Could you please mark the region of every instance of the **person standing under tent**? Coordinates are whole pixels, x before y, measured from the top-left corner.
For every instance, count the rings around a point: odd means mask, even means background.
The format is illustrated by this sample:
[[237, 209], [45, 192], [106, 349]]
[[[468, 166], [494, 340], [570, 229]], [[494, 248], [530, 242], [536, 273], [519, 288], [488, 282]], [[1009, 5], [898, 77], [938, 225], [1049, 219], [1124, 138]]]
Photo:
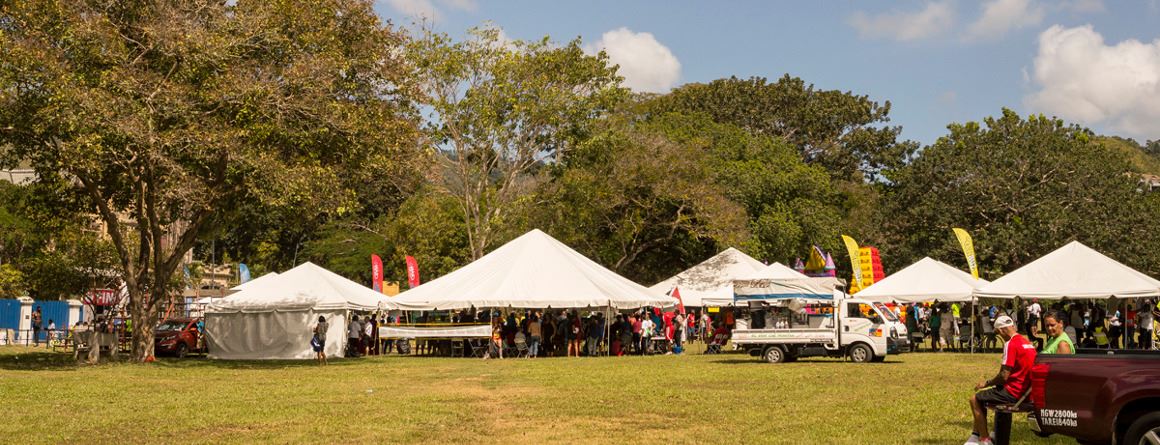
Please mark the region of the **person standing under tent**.
[[1109, 347], [1112, 349], [1120, 349], [1121, 347], [1120, 339], [1123, 334], [1122, 314], [1117, 303], [1116, 305], [1110, 308], [1110, 313], [1108, 321], [1109, 329], [1109, 339], [1110, 343]]
[[951, 305], [952, 324], [953, 330], [953, 335], [956, 340], [961, 336], [960, 325], [961, 319], [961, 305], [956, 302], [952, 302]]
[[329, 326], [325, 319], [325, 317], [320, 315], [318, 318], [318, 323], [313, 327], [312, 347], [316, 355], [316, 359], [320, 365], [327, 365], [327, 360], [325, 352], [326, 337]]
[[937, 352], [941, 350], [941, 345], [945, 343], [940, 337], [942, 331], [941, 326], [942, 319], [941, 316], [941, 308], [937, 305], [933, 305], [930, 309], [929, 322], [929, 326], [931, 333], [931, 344], [932, 350]]
[[348, 326], [348, 343], [347, 348], [349, 357], [358, 357], [359, 346], [362, 333], [362, 326], [357, 315], [353, 315]]
[[1134, 304], [1131, 303], [1127, 304], [1123, 320], [1124, 324], [1124, 349], [1133, 349], [1136, 344], [1136, 332], [1137, 328], [1136, 321], [1137, 315]]
[[528, 318], [527, 325], [528, 338], [527, 340], [529, 349], [528, 354], [529, 359], [538, 357], [543, 332], [541, 323], [538, 314], [533, 314]]
[[642, 340], [642, 330], [643, 318], [639, 312], [637, 312], [630, 316], [631, 332], [634, 352], [639, 355], [643, 354]]
[[363, 325], [362, 335], [362, 348], [364, 355], [373, 355], [375, 347], [373, 346], [378, 342], [374, 335], [376, 331], [375, 324], [375, 320], [373, 315], [365, 318]]
[[956, 331], [957, 333], [956, 319], [951, 310], [946, 303], [942, 303], [940, 310], [940, 344], [945, 348], [955, 349], [956, 345]]
[[1000, 316], [995, 323], [996, 330], [1005, 341], [1000, 370], [996, 376], [975, 386], [976, 393], [971, 395], [969, 401], [973, 418], [973, 431], [964, 445], [992, 445], [987, 424], [987, 406], [1016, 403], [1031, 388], [1031, 369], [1037, 356], [1034, 346], [1018, 333], [1014, 320], [1006, 316]]
[[651, 318], [647, 316], [642, 316], [641, 327], [641, 354], [645, 354], [651, 349], [652, 339], [654, 334], [655, 324]]
[[1151, 350], [1153, 345], [1153, 338], [1154, 318], [1150, 300], [1145, 300], [1137, 314], [1138, 342], [1139, 347], [1144, 350]]
[[1048, 336], [1045, 347], [1043, 348], [1042, 353], [1047, 354], [1075, 354], [1075, 346], [1070, 336], [1066, 333], [1063, 320], [1064, 316], [1062, 312], [1055, 310], [1050, 310], [1043, 316], [1043, 320]]
[[577, 309], [575, 310], [569, 314], [569, 326], [570, 326], [568, 339], [569, 343], [568, 356], [572, 356], [579, 357], [581, 352], [581, 345], [584, 335], [584, 325]]
[[708, 343], [713, 335], [712, 322], [711, 318], [706, 308], [701, 308], [700, 325], [700, 335], [703, 342]]
[[1068, 315], [1069, 321], [1068, 325], [1075, 330], [1075, 338], [1073, 338], [1076, 344], [1082, 344], [1084, 338], [1085, 328], [1082, 304], [1078, 302], [1071, 302], [1068, 306]]
[[1033, 298], [1031, 303], [1027, 308], [1027, 332], [1031, 341], [1036, 344], [1037, 348], [1041, 349], [1043, 346], [1043, 340], [1037, 335], [1041, 332], [1040, 325], [1040, 319], [1042, 315], [1043, 309], [1037, 298]]
[[626, 318], [622, 323], [620, 331], [621, 353], [620, 355], [626, 355], [630, 347], [629, 346], [633, 340], [633, 326]]
[[683, 350], [683, 339], [685, 322], [684, 315], [677, 313], [673, 320], [673, 340], [674, 344], [673, 353], [680, 354]]

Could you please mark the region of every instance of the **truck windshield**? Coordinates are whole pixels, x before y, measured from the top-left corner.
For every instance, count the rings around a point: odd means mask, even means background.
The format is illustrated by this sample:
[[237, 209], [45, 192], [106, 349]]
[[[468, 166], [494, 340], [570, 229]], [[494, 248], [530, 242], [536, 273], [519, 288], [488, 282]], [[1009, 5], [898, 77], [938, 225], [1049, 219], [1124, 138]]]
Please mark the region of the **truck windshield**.
[[163, 331], [179, 331], [185, 328], [188, 323], [173, 320], [169, 320], [159, 325], [156, 330], [160, 332]]
[[881, 303], [874, 303], [874, 306], [878, 311], [883, 316], [890, 322], [898, 322], [899, 320], [895, 313], [883, 304]]

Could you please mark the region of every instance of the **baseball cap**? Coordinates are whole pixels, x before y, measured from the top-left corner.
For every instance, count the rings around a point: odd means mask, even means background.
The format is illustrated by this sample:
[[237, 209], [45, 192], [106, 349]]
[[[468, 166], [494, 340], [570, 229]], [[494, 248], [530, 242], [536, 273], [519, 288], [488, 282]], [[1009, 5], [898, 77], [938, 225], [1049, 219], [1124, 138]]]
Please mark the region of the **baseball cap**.
[[1014, 322], [1009, 316], [1005, 315], [1000, 315], [1002, 316], [997, 317], [993, 326], [997, 329], [1009, 327], [1014, 326]]

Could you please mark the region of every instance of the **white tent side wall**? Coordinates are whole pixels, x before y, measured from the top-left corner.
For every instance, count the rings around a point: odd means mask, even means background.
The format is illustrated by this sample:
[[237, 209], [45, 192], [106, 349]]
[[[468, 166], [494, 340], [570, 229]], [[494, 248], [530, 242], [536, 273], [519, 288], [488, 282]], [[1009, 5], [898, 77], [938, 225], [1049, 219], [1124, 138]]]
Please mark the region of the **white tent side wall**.
[[206, 337], [210, 358], [219, 359], [250, 360], [281, 359], [313, 359], [315, 355], [310, 343], [313, 335], [312, 331], [320, 315], [325, 317], [329, 324], [324, 351], [328, 357], [343, 357], [348, 316], [346, 310], [329, 310], [325, 311], [304, 310], [300, 311], [230, 312], [206, 314], [206, 331], [213, 334]]

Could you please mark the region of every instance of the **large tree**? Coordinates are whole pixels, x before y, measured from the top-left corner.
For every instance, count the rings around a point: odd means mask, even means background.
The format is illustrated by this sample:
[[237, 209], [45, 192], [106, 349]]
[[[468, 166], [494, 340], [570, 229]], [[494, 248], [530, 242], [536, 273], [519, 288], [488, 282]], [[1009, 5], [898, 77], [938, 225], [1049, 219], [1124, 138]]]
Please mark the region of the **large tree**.
[[731, 124], [758, 135], [781, 138], [796, 146], [805, 162], [822, 165], [834, 178], [844, 180], [872, 179], [884, 169], [899, 166], [918, 148], [914, 142], [897, 140], [902, 127], [889, 125], [890, 102], [878, 103], [867, 96], [845, 91], [819, 89], [801, 79], [787, 75], [773, 82], [761, 77], [718, 79], [705, 84], [695, 83], [685, 85], [657, 98], [654, 105], [656, 112], [705, 113], [717, 122]]
[[480, 257], [501, 240], [506, 221], [519, 211], [521, 198], [534, 191], [543, 179], [544, 164], [560, 161], [580, 141], [587, 137], [594, 123], [625, 97], [625, 91], [619, 87], [619, 78], [603, 53], [594, 56], [585, 54], [577, 40], [559, 46], [546, 39], [538, 41], [505, 41], [495, 28], [478, 28], [470, 31], [467, 40], [454, 41], [444, 34], [426, 33], [409, 46], [408, 56], [416, 67], [416, 78], [421, 80], [428, 144], [436, 154], [437, 168], [433, 176], [435, 184], [457, 199], [464, 217], [466, 232], [472, 258]]
[[61, 181], [72, 185], [65, 192], [84, 198], [103, 222], [118, 255], [120, 276], [127, 290], [133, 324], [132, 357], [140, 361], [151, 355], [159, 304], [168, 298], [174, 274], [197, 239], [230, 217], [242, 199], [258, 199], [273, 203], [321, 205], [340, 213], [354, 194], [339, 179], [345, 169], [373, 159], [383, 163], [408, 144], [412, 122], [406, 118], [408, 78], [400, 58], [401, 35], [379, 21], [369, 0], [273, 0], [249, 1], [163, 0], [148, 2], [115, 2], [75, 0], [30, 0], [0, 5], [0, 154], [7, 163], [31, 162], [42, 181]]
[[950, 124], [948, 134], [924, 149], [915, 162], [888, 174], [891, 183], [882, 219], [889, 235], [884, 241], [891, 255], [883, 257], [893, 267], [902, 266], [927, 255], [963, 265], [957, 242], [950, 231], [952, 227], [963, 227], [973, 234], [982, 269], [990, 276], [1013, 270], [1071, 240], [1078, 240], [1153, 275], [1160, 271], [1160, 256], [1155, 251], [1158, 230], [1157, 195], [1137, 191], [1140, 176], [1124, 152], [1095, 141], [1089, 131], [1045, 116], [1022, 117], [1005, 108], [1000, 116], [985, 119], [983, 123]]

